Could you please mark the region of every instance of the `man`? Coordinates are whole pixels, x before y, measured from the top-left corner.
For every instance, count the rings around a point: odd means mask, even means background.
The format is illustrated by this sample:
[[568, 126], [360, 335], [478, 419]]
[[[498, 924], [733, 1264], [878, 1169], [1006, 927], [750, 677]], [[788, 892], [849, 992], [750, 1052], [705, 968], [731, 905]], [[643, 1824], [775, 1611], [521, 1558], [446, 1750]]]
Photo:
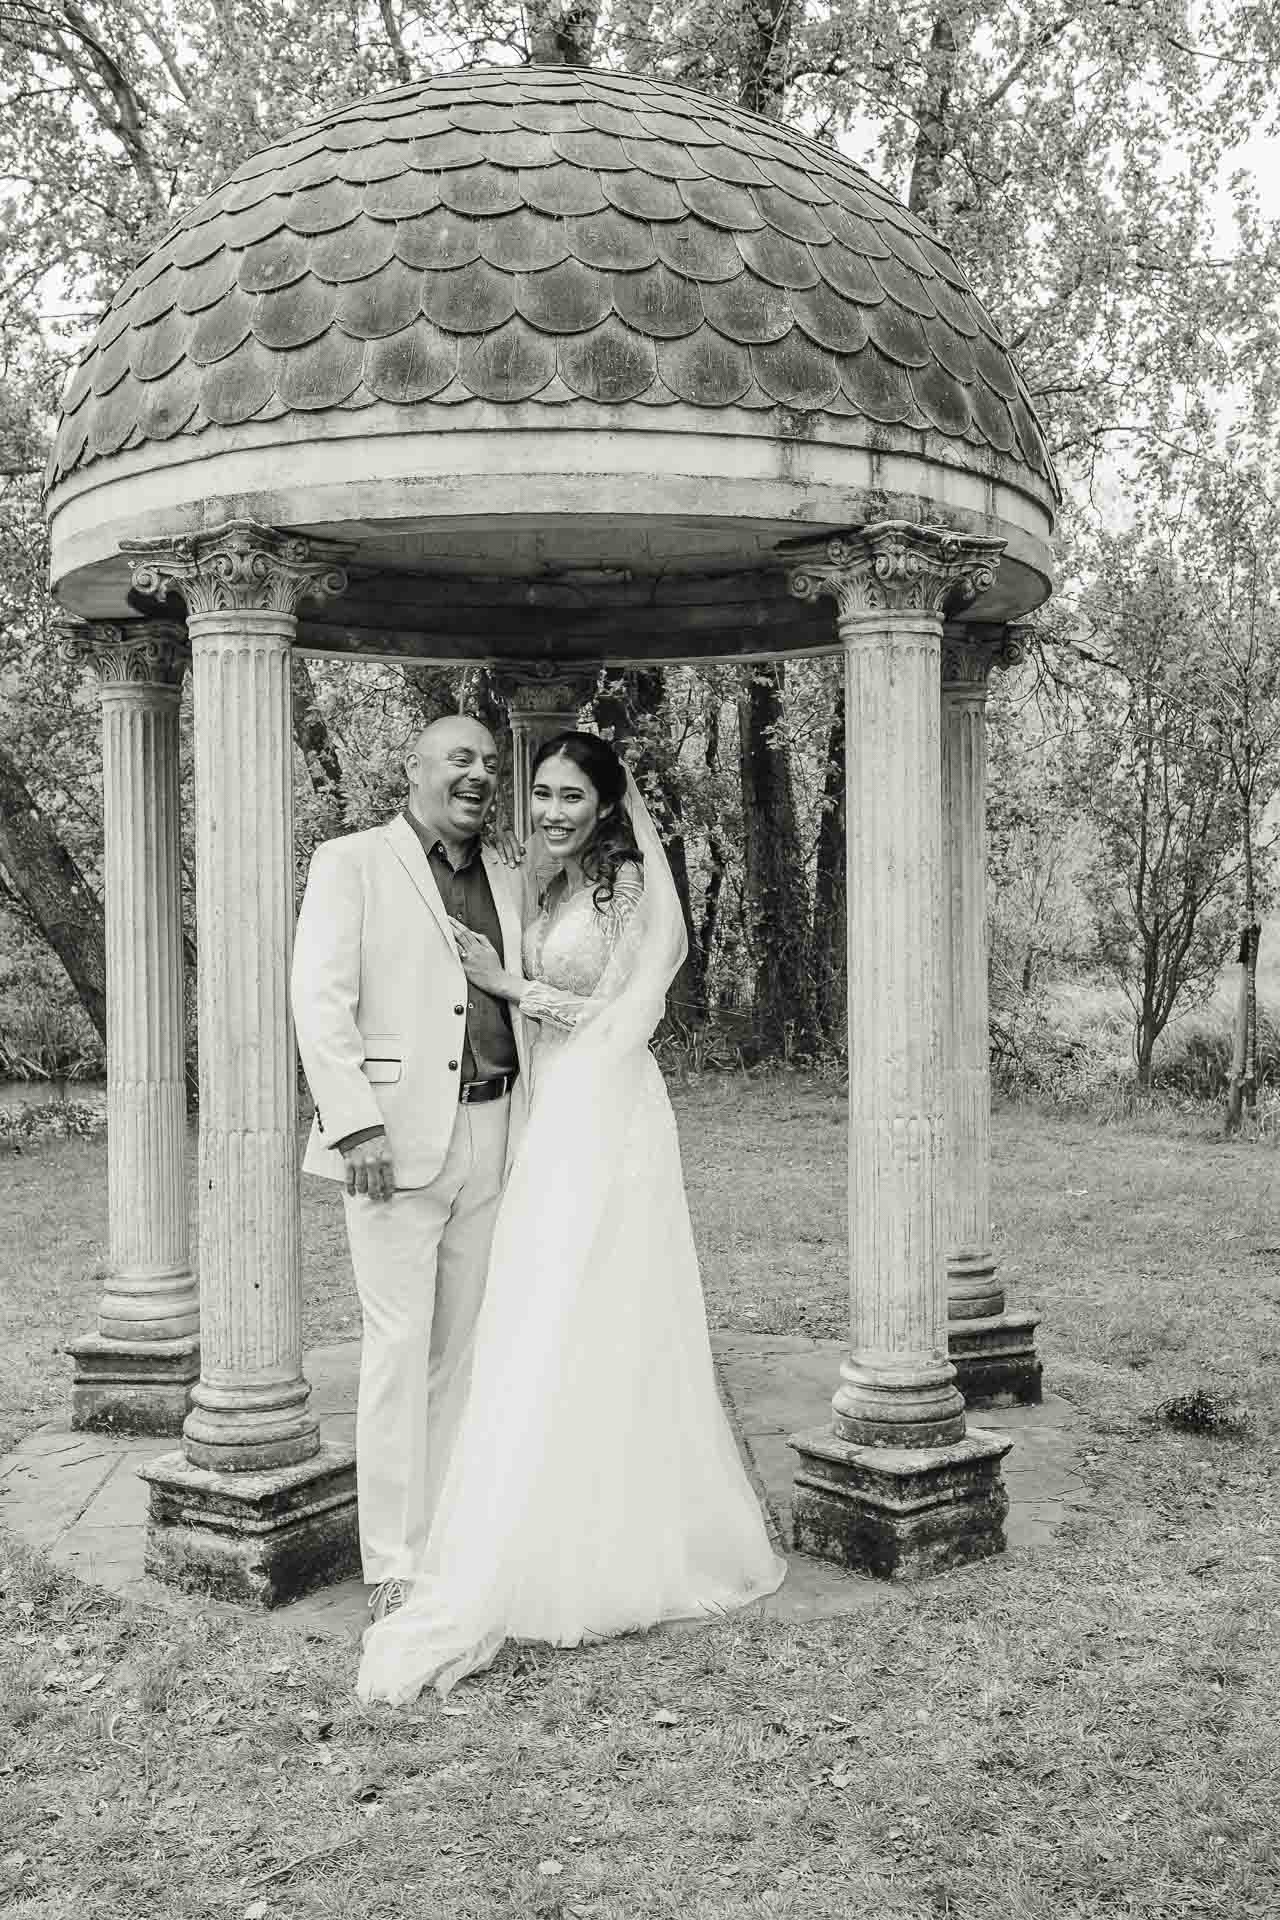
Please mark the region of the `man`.
[[495, 1217], [512, 1137], [512, 1088], [517, 1089], [523, 1037], [505, 1002], [467, 985], [449, 916], [487, 937], [513, 972], [520, 972], [520, 921], [515, 878], [478, 839], [496, 788], [498, 757], [492, 734], [473, 718], [454, 714], [427, 726], [407, 754], [408, 801], [404, 812], [383, 826], [316, 847], [298, 922], [292, 988], [299, 1050], [317, 1108], [303, 1170], [344, 1182], [348, 1239], [363, 1323], [356, 1442], [362, 1561], [375, 1619], [400, 1604], [424, 1547], [465, 1396]]

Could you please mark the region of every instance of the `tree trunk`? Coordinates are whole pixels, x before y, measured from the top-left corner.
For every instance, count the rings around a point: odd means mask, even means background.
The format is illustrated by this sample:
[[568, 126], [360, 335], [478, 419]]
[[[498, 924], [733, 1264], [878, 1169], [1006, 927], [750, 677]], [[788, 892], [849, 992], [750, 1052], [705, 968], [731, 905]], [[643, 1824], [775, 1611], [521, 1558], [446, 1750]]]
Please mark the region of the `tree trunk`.
[[1224, 1131], [1231, 1135], [1239, 1131], [1246, 1111], [1252, 1116], [1256, 1112], [1257, 1046], [1256, 1019], [1256, 968], [1261, 929], [1257, 922], [1241, 928], [1237, 958], [1240, 971], [1233, 1041], [1233, 1054], [1227, 1096]]
[[1137, 1083], [1140, 1090], [1146, 1094], [1151, 1091], [1154, 1046], [1157, 1035], [1153, 1016], [1145, 1009], [1140, 1013], [1135, 1039]]
[[15, 894], [60, 960], [90, 1020], [105, 1042], [106, 1034], [106, 979], [104, 914], [99, 900], [72, 858], [40, 812], [18, 768], [4, 746], [0, 744], [0, 860]]
[[817, 841], [813, 921], [813, 966], [817, 1015], [823, 1033], [829, 1042], [841, 1046], [846, 1038], [847, 991], [846, 960], [847, 949], [845, 779], [846, 767], [845, 712], [843, 686], [838, 691], [829, 732], [822, 812]]
[[927, 215], [932, 196], [941, 184], [943, 167], [954, 143], [948, 119], [954, 69], [958, 51], [957, 39], [952, 19], [945, 13], [939, 13], [935, 18], [926, 66], [926, 75], [916, 115], [917, 131], [907, 206], [913, 213]]
[[790, 47], [795, 11], [794, 0], [747, 0], [743, 10], [743, 35], [739, 81], [739, 103], [744, 109], [771, 118], [780, 118], [787, 84]]
[[585, 66], [590, 64], [599, 11], [599, 0], [530, 0], [526, 13], [530, 63], [537, 65]]
[[662, 837], [686, 928], [688, 955], [670, 990], [671, 1008], [686, 1022], [705, 1018], [705, 982], [700, 943], [693, 918], [686, 845], [683, 830], [683, 802], [669, 766], [654, 745], [666, 734], [666, 690], [661, 668], [644, 668], [609, 677], [591, 705], [597, 726], [610, 732], [619, 748], [630, 746], [631, 772], [643, 788], [653, 776], [657, 790], [650, 804]]
[[295, 741], [305, 760], [313, 789], [318, 796], [331, 802], [339, 826], [345, 825], [345, 799], [341, 761], [317, 701], [314, 683], [307, 663], [296, 651], [291, 654], [292, 726]]
[[808, 901], [787, 744], [781, 733], [784, 716], [785, 663], [778, 661], [752, 667], [739, 703], [740, 755], [748, 922], [754, 951], [756, 1026], [763, 1050], [784, 1055], [812, 1049], [816, 1036]]

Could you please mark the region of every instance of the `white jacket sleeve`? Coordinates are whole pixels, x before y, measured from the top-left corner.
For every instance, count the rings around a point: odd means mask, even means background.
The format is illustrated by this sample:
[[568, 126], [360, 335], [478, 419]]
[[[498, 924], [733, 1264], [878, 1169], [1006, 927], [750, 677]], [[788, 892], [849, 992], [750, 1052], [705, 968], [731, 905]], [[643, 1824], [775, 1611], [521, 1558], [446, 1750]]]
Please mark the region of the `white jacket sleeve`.
[[292, 1000], [299, 1053], [316, 1106], [318, 1131], [329, 1144], [364, 1129], [382, 1126], [382, 1117], [374, 1094], [361, 1068], [365, 1047], [357, 1026], [364, 904], [361, 877], [356, 863], [337, 840], [318, 845], [313, 855], [296, 930], [292, 976]]

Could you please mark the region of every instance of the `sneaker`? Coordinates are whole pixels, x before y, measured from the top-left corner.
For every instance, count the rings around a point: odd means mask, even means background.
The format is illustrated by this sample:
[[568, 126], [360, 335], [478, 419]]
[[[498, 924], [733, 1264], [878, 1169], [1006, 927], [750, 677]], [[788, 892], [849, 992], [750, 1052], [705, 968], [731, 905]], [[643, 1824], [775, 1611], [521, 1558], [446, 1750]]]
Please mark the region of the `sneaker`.
[[375, 1587], [368, 1604], [374, 1623], [381, 1621], [390, 1613], [398, 1609], [404, 1604], [409, 1592], [409, 1581], [398, 1578], [391, 1578], [383, 1581]]

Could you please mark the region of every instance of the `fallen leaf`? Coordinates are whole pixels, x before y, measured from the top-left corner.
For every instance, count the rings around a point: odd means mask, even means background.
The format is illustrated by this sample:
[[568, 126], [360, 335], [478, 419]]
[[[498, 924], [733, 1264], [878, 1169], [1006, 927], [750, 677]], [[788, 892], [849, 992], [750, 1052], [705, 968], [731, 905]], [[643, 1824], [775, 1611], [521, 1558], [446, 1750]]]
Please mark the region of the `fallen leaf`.
[[441, 1715], [452, 1717], [468, 1717], [471, 1710], [466, 1706], [446, 1704], [440, 1708]]
[[666, 1726], [673, 1726], [681, 1723], [681, 1716], [673, 1711], [665, 1708], [657, 1711], [653, 1717], [654, 1723]]
[[102, 1684], [106, 1677], [104, 1672], [98, 1672], [87, 1677], [81, 1682], [80, 1691], [87, 1694], [93, 1691]]
[[564, 1872], [562, 1863], [552, 1858], [539, 1863], [537, 1870], [540, 1875], [548, 1877], [558, 1876]]
[[268, 1912], [268, 1901], [264, 1898], [259, 1898], [251, 1903], [244, 1911], [243, 1920], [264, 1920]]

